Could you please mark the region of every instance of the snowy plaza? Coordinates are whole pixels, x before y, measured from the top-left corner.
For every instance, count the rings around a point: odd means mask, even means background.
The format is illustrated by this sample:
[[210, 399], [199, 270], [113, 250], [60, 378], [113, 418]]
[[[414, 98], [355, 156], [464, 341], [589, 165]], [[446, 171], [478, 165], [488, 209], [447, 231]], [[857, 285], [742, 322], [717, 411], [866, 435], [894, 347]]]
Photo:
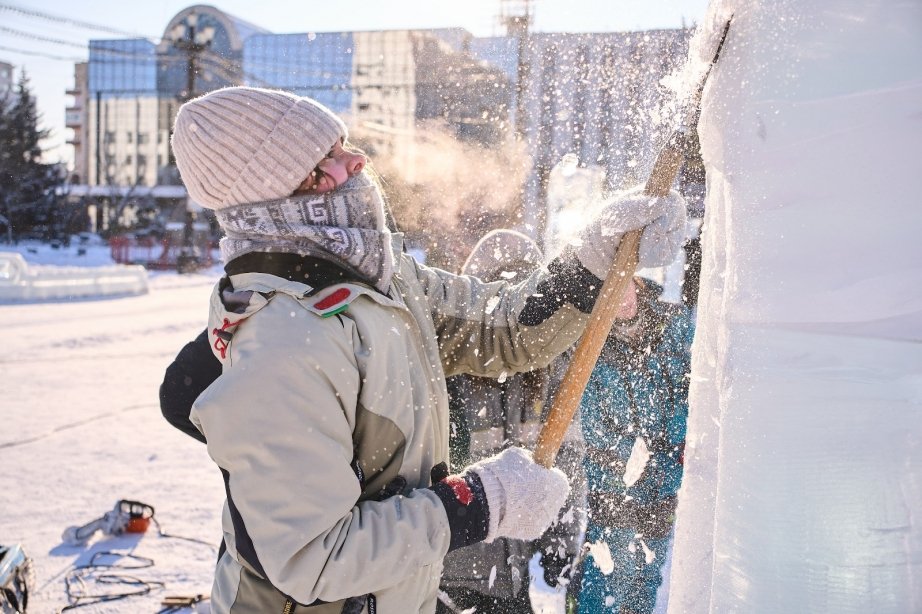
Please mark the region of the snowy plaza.
[[[922, 5], [899, 0], [786, 0], [780, 3], [713, 0], [697, 23], [685, 64], [663, 79], [675, 95], [689, 95], [706, 77], [696, 129], [707, 179], [701, 224], [701, 271], [689, 380], [687, 432], [681, 459], [684, 468], [663, 584], [656, 602], [656, 613], [922, 613], [922, 241], [922, 203], [916, 183], [922, 169]], [[138, 578], [117, 588], [136, 595], [83, 608], [87, 612], [156, 612], [167, 595], [209, 595], [221, 536], [225, 486], [204, 446], [172, 427], [161, 414], [157, 391], [178, 351], [207, 327], [211, 292], [224, 272], [219, 263], [188, 274], [115, 265], [106, 244], [53, 246], [31, 241], [17, 246], [0, 245], [0, 543], [21, 543], [34, 563], [29, 612], [59, 611], [74, 595], [109, 589], [97, 578], [82, 586], [72, 570], [93, 561], [115, 561], [117, 572]], [[100, 517], [121, 499], [143, 502], [157, 511], [146, 533], [96, 536], [84, 545], [66, 545], [61, 532]], [[583, 549], [609, 575], [612, 558], [598, 542]], [[547, 224], [580, 224], [586, 213], [571, 211]], [[521, 229], [534, 231], [536, 216], [527, 215]], [[207, 598], [193, 610], [210, 612]], [[660, 271], [667, 278], [682, 262]]]

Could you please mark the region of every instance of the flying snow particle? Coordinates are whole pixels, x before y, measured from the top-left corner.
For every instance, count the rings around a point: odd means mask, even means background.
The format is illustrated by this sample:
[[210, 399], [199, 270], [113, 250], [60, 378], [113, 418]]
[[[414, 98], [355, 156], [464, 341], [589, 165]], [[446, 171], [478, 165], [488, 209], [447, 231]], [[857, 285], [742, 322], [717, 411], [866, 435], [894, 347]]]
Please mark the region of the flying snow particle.
[[560, 522], [569, 525], [573, 523], [574, 519], [574, 510], [572, 506], [567, 509], [567, 510], [560, 518]]
[[587, 544], [588, 550], [597, 566], [604, 575], [610, 575], [614, 570], [614, 563], [609, 546], [605, 541], [601, 540], [600, 541]]
[[650, 454], [643, 437], [637, 437], [636, 439], [626, 466], [624, 476], [624, 482], [627, 487], [632, 486], [639, 478], [643, 472], [650, 458]]
[[648, 566], [653, 562], [655, 558], [655, 554], [652, 550], [647, 547], [646, 543], [642, 540], [640, 540], [640, 544], [643, 550], [645, 557], [645, 561]]

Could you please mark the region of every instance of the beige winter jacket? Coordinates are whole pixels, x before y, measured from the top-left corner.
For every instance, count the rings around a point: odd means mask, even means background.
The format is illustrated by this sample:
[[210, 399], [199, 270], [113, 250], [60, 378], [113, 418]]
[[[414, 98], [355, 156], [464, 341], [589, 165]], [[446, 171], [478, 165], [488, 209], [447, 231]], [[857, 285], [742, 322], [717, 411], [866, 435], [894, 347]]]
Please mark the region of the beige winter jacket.
[[[491, 377], [544, 365], [574, 342], [588, 318], [566, 302], [551, 317], [532, 327], [518, 324], [518, 314], [544, 274], [540, 271], [515, 287], [499, 281], [491, 284], [425, 267], [402, 255], [389, 297], [359, 284], [336, 284], [310, 296], [311, 287], [260, 272], [231, 276], [232, 287], [214, 290], [209, 327], [212, 349], [223, 364], [223, 374], [197, 399], [190, 417], [207, 438], [208, 452], [223, 473], [228, 496], [222, 520], [228, 552], [219, 560], [212, 596], [212, 613], [313, 612], [370, 612], [402, 614], [434, 611], [442, 562], [449, 546], [449, 524], [442, 501], [430, 489], [430, 468], [448, 460], [448, 408], [444, 376], [464, 372]], [[407, 480], [402, 493], [379, 501], [382, 488], [399, 475]]]

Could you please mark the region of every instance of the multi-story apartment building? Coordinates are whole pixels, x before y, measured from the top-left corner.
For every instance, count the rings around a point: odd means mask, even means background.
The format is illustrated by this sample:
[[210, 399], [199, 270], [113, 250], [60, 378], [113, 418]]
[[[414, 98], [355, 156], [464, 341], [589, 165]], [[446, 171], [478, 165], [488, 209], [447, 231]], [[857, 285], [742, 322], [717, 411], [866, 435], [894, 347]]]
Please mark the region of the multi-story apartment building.
[[86, 113], [88, 106], [88, 65], [85, 61], [74, 65], [74, 86], [65, 93], [73, 99], [72, 104], [65, 109], [65, 126], [72, 130], [72, 136], [67, 142], [74, 149], [74, 166], [70, 179], [71, 183], [79, 184], [86, 182], [87, 174], [87, 157], [85, 153], [88, 145], [88, 127]]
[[[582, 165], [597, 166], [604, 176], [606, 187], [616, 189], [643, 181], [651, 169], [657, 153], [673, 128], [678, 109], [675, 95], [663, 84], [664, 78], [678, 70], [686, 55], [690, 33], [687, 29], [619, 33], [533, 33], [524, 37], [523, 52], [518, 53], [522, 38], [502, 37], [475, 39], [472, 44], [474, 53], [503, 68], [518, 85], [515, 124], [533, 159], [533, 168], [525, 187], [523, 218], [525, 225], [539, 229], [543, 226], [544, 207], [548, 177], [552, 168], [568, 153], [576, 154]], [[529, 234], [541, 234], [529, 228]]]

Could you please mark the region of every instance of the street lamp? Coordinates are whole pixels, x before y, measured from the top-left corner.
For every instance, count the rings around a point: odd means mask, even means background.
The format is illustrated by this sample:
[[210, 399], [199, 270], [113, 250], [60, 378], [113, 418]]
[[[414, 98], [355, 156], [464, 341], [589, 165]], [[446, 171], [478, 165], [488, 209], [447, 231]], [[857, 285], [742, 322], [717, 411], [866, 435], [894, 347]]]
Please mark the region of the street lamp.
[[[198, 14], [190, 13], [179, 23], [174, 26], [170, 32], [170, 40], [174, 48], [185, 54], [186, 58], [186, 86], [179, 96], [180, 102], [185, 102], [195, 97], [195, 79], [198, 69], [198, 57], [209, 49], [214, 39], [216, 29], [212, 26], [198, 27]], [[195, 253], [194, 238], [195, 207], [191, 199], [187, 199], [183, 233], [183, 243], [177, 261], [177, 271], [183, 273], [195, 271], [199, 265], [198, 259]]]
[[186, 55], [186, 72], [187, 80], [185, 90], [181, 93], [180, 100], [184, 102], [195, 97], [195, 79], [198, 69], [198, 57], [209, 49], [214, 39], [216, 30], [214, 26], [198, 27], [198, 14], [190, 13], [179, 23], [174, 26], [170, 33], [172, 46]]

